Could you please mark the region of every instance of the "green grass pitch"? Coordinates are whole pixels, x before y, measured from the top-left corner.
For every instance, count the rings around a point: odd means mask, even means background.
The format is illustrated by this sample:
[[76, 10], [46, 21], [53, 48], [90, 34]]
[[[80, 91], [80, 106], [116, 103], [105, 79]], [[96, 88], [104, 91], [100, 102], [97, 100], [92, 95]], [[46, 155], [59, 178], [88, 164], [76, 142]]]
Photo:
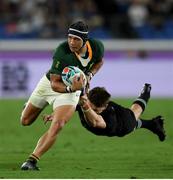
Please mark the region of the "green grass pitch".
[[[85, 130], [80, 124], [77, 113], [73, 117], [69, 123], [64, 128], [59, 135], [56, 144], [42, 158], [39, 163], [41, 170], [37, 172], [29, 171], [21, 171], [20, 166], [21, 164], [33, 150], [39, 137], [48, 129], [49, 125], [44, 125], [40, 116], [33, 125], [26, 127], [22, 127], [19, 122], [20, 113], [24, 102], [24, 100], [0, 100], [0, 178], [55, 178], [59, 179], [64, 178], [88, 178], [104, 178], [108, 179], [125, 178], [173, 178], [173, 99], [152, 99], [149, 103], [147, 108], [142, 117], [147, 119], [159, 115], [163, 115], [165, 119], [165, 126], [167, 134], [167, 138], [165, 142], [160, 142], [157, 137], [146, 130], [140, 129], [122, 138], [114, 137], [110, 138], [106, 137], [98, 137]], [[132, 99], [118, 99], [117, 102], [127, 107], [131, 106]], [[51, 112], [51, 108], [47, 108], [42, 114], [47, 112]]]

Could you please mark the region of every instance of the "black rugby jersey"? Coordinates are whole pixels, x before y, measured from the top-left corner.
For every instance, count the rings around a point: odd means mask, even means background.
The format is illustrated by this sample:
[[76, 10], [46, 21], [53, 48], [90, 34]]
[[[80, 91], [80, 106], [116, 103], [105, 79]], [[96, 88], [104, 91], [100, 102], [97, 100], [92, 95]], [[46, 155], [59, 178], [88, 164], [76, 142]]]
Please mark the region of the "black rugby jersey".
[[95, 134], [95, 135], [110, 136], [118, 136], [120, 137], [125, 135], [133, 131], [136, 125], [136, 121], [135, 117], [133, 113], [130, 109], [122, 107], [114, 102], [110, 101], [108, 104], [107, 108], [100, 114], [103, 118], [106, 124], [106, 128], [102, 129], [103, 128], [90, 127], [92, 126], [88, 125], [86, 121], [83, 113], [81, 108], [78, 105], [77, 109], [81, 122], [82, 125], [89, 131]]

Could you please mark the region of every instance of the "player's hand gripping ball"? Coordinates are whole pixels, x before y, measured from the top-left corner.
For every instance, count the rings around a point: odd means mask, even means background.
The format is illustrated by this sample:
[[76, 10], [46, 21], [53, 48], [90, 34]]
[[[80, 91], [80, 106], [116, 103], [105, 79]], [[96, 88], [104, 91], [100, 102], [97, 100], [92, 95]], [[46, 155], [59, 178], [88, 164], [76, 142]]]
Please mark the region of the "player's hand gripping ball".
[[64, 68], [61, 75], [62, 79], [62, 80], [66, 86], [71, 86], [74, 78], [75, 76], [80, 77], [81, 73], [83, 76], [84, 80], [84, 84], [85, 86], [87, 82], [86, 77], [83, 71], [77, 67], [73, 66], [68, 66]]

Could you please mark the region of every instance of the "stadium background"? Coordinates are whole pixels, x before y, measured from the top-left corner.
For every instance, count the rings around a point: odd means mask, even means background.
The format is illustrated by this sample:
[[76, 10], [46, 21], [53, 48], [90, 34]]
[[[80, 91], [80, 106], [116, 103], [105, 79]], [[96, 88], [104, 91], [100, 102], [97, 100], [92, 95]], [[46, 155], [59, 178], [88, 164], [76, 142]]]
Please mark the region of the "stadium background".
[[[0, 115], [1, 122], [0, 131], [0, 142], [4, 144], [0, 148], [1, 155], [0, 156], [0, 177], [5, 178], [122, 178], [173, 178], [172, 168], [173, 162], [171, 151], [172, 149], [172, 136], [173, 84], [173, 2], [169, 0], [112, 0], [106, 1], [88, 0], [1, 0], [0, 11]], [[28, 128], [22, 128], [19, 122], [20, 114], [24, 101], [30, 94], [40, 78], [50, 67], [52, 60], [52, 53], [59, 43], [66, 38], [68, 25], [77, 20], [83, 20], [87, 22], [90, 28], [90, 37], [101, 39], [105, 46], [105, 63], [102, 69], [92, 80], [92, 87], [99, 86], [105, 86], [111, 93], [115, 100], [125, 106], [130, 106], [131, 102], [138, 94], [144, 83], [148, 82], [152, 84], [152, 99], [147, 110], [144, 114], [144, 117], [149, 118], [162, 113], [166, 120], [165, 124], [168, 136], [164, 143], [160, 143], [151, 135], [145, 131], [137, 132], [123, 139], [115, 139], [99, 138], [90, 134], [83, 129], [81, 127], [76, 114], [73, 118], [61, 133], [59, 140], [56, 145], [40, 163], [43, 168], [42, 172], [37, 173], [21, 173], [19, 169], [21, 163], [31, 151], [38, 138], [48, 127], [43, 125], [40, 117], [36, 123]], [[49, 161], [53, 162], [52, 168], [49, 165]], [[45, 112], [51, 112], [49, 107]], [[48, 165], [48, 170], [44, 170]], [[155, 174], [151, 173], [156, 170]]]

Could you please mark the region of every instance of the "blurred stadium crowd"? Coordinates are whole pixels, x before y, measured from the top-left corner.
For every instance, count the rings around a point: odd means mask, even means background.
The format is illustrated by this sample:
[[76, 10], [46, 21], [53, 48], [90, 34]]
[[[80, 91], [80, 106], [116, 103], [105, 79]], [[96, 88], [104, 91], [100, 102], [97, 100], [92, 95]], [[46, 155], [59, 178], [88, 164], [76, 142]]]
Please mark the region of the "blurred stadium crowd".
[[1, 0], [0, 5], [0, 39], [44, 38], [45, 39], [62, 38], [66, 35], [67, 27], [73, 22], [77, 20], [85, 20], [88, 24], [90, 28], [90, 33], [92, 37], [106, 39], [114, 38], [123, 39], [138, 39], [136, 38], [145, 39], [168, 39], [173, 38], [173, 0], [109, 0], [105, 1], [99, 0]]

